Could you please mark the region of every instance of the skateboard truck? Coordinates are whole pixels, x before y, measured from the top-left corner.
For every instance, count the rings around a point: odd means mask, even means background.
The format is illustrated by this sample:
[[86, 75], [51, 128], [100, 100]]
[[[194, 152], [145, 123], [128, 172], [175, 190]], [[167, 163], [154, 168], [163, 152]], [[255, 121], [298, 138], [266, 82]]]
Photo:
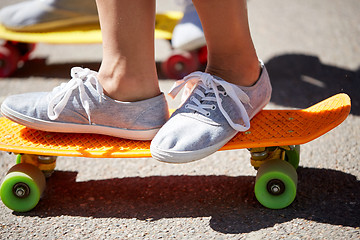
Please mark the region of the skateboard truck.
[[251, 165], [256, 169], [254, 170], [258, 170], [260, 166], [266, 162], [271, 160], [278, 159], [284, 160], [290, 163], [296, 170], [298, 166], [300, 158], [300, 145], [291, 145], [287, 146], [267, 147], [252, 148], [248, 148], [249, 151], [251, 155]]
[[46, 178], [50, 177], [54, 171], [54, 170], [56, 166], [56, 162], [57, 156], [47, 156], [41, 155], [23, 154], [18, 154], [17, 157], [16, 162], [17, 164], [22, 163], [27, 163], [35, 166], [41, 171], [42, 171]]

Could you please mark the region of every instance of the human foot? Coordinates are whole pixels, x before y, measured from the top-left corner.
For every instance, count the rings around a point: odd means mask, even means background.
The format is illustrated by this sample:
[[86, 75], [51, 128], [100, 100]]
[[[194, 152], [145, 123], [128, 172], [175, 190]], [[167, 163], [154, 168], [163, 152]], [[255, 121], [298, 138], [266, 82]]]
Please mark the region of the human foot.
[[215, 152], [235, 136], [240, 131], [246, 131], [250, 126], [250, 119], [256, 115], [270, 100], [272, 90], [269, 77], [264, 65], [261, 64], [262, 69], [261, 74], [257, 82], [252, 87], [242, 87], [227, 82], [219, 78], [206, 73], [197, 72], [192, 74], [177, 82], [175, 88], [172, 89], [171, 94], [176, 95], [182, 87], [186, 86], [185, 93], [188, 96], [180, 108], [173, 114], [169, 120], [160, 130], [152, 141], [151, 146], [151, 153], [154, 158], [160, 161], [178, 163], [189, 162], [203, 158]]
[[111, 99], [103, 93], [103, 89], [97, 78], [97, 73], [88, 69], [76, 68], [72, 68], [71, 73], [72, 78], [68, 83], [64, 83], [57, 87], [51, 92], [29, 93], [11, 96], [5, 99], [1, 107], [2, 114], [12, 120], [28, 127], [44, 131], [61, 132], [88, 133], [94, 133], [114, 136], [124, 138], [140, 140], [151, 140], [159, 129], [165, 123], [169, 116], [167, 104], [163, 93], [157, 96], [146, 100], [134, 102], [123, 102]]

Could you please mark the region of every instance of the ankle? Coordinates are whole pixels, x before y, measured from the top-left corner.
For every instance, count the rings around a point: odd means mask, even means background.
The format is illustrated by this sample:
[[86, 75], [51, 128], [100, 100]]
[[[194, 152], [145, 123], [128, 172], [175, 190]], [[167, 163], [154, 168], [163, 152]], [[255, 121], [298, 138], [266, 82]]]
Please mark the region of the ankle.
[[104, 94], [109, 97], [115, 100], [126, 102], [132, 102], [144, 100], [157, 96], [161, 93], [156, 78], [156, 81], [149, 78], [125, 77], [116, 77], [103, 75], [99, 73], [98, 79], [103, 88]]
[[261, 65], [257, 59], [250, 61], [237, 61], [227, 57], [215, 62], [210, 60], [206, 70], [206, 72], [219, 77], [226, 81], [240, 86], [244, 86], [248, 87], [254, 85], [259, 78], [261, 71]]

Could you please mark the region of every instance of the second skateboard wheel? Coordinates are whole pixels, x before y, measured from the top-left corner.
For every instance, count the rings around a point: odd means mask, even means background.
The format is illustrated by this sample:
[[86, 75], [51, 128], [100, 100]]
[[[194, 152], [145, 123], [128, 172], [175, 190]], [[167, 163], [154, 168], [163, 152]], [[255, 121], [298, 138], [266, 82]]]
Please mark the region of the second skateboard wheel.
[[198, 58], [194, 52], [182, 52], [184, 53], [179, 53], [172, 55], [165, 61], [163, 63], [161, 67], [162, 68], [162, 72], [166, 75], [166, 77], [173, 79], [180, 79], [193, 72], [197, 70], [199, 66], [199, 63]]
[[0, 46], [0, 76], [1, 78], [8, 77], [17, 69], [19, 60], [20, 60], [20, 54], [16, 47], [9, 44], [5, 44], [5, 45]]
[[288, 162], [296, 169], [298, 168], [300, 160], [300, 145], [294, 145], [296, 146], [292, 146], [291, 150], [288, 150], [287, 149], [285, 157], [286, 156], [285, 160]]

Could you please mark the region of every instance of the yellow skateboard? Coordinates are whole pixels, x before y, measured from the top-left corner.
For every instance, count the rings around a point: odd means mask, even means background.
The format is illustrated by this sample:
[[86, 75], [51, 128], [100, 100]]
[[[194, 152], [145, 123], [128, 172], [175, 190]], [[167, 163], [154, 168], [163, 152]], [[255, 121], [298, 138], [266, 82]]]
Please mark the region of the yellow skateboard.
[[[266, 207], [274, 209], [284, 208], [291, 204], [295, 198], [297, 185], [297, 175], [296, 170], [299, 164], [300, 154], [299, 145], [314, 140], [337, 126], [345, 120], [349, 113], [351, 107], [350, 98], [345, 94], [338, 94], [308, 108], [300, 110], [263, 110], [252, 119], [249, 131], [239, 133], [220, 150], [240, 149], [249, 148], [251, 155], [251, 165], [258, 169], [255, 186], [255, 194], [259, 202]], [[2, 117], [0, 121], [0, 150], [19, 154], [17, 158], [17, 164], [11, 168], [2, 183], [0, 190], [1, 199], [6, 206], [15, 211], [28, 211], [36, 206], [45, 187], [45, 176], [49, 177], [54, 170], [57, 156], [67, 156], [97, 158], [130, 158], [151, 157], [149, 147], [151, 141], [136, 141], [94, 134], [77, 134], [45, 132], [27, 128]]]
[[[31, 53], [35, 49], [36, 43], [59, 44], [81, 44], [102, 43], [101, 31], [99, 25], [89, 25], [58, 29], [48, 32], [21, 32], [8, 30], [4, 26], [0, 25], [0, 39], [6, 40], [4, 44], [0, 48], [0, 78], [10, 76], [18, 68], [19, 62], [24, 62], [28, 60]], [[170, 78], [180, 78], [197, 69], [200, 63], [206, 62], [206, 48], [190, 52], [175, 53], [162, 63], [162, 71]], [[162, 39], [171, 40], [173, 30], [177, 23], [183, 16], [183, 12], [165, 12], [156, 15], [155, 30], [155, 38]]]

